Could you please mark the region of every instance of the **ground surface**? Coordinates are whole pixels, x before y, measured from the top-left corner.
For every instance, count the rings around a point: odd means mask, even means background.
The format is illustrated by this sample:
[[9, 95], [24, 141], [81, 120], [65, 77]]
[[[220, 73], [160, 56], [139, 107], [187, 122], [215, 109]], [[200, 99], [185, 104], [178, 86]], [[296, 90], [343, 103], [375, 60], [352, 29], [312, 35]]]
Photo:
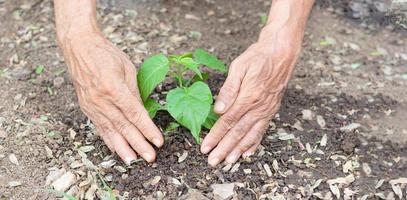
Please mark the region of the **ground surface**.
[[[118, 196], [145, 199], [206, 199], [218, 198], [215, 194], [231, 195], [239, 199], [259, 199], [284, 197], [288, 199], [332, 199], [339, 193], [341, 198], [362, 198], [377, 199], [384, 197], [391, 199], [401, 194], [406, 197], [407, 157], [407, 89], [407, 42], [406, 33], [392, 25], [373, 20], [366, 22], [347, 19], [340, 7], [316, 7], [310, 19], [305, 39], [303, 52], [280, 111], [272, 122], [260, 149], [255, 155], [232, 166], [208, 167], [205, 157], [198, 152], [199, 148], [183, 128], [169, 134], [164, 147], [158, 151], [157, 163], [147, 164], [141, 161], [128, 168], [116, 157], [111, 155], [98, 137], [91, 124], [80, 110], [60, 52], [57, 48], [55, 41], [51, 1], [0, 1], [0, 89], [2, 93], [0, 99], [0, 199], [55, 199], [55, 195], [39, 190], [47, 187], [57, 179], [59, 171], [71, 193], [88, 198], [105, 194], [101, 188], [98, 173]], [[269, 5], [269, 0], [243, 1], [189, 1], [176, 1], [146, 4], [126, 5], [126, 9], [99, 9], [101, 26], [109, 39], [126, 52], [137, 67], [147, 55], [159, 52], [185, 52], [200, 47], [213, 51], [228, 64], [255, 40], [261, 28], [260, 15], [265, 14]], [[225, 78], [215, 73], [210, 83], [215, 94]], [[156, 120], [163, 129], [168, 121], [168, 116], [161, 112]], [[45, 72], [39, 75], [33, 72], [38, 65], [45, 65]], [[201, 37], [190, 37], [197, 32], [202, 33]]]

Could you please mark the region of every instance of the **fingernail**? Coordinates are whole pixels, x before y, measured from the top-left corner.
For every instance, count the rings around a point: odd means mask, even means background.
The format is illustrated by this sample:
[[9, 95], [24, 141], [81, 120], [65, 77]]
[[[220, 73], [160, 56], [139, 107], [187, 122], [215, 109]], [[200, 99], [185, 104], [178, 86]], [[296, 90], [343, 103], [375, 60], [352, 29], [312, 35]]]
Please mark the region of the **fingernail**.
[[152, 141], [155, 146], [160, 147], [162, 146], [162, 143], [160, 139], [156, 138], [155, 137]]
[[230, 164], [231, 164], [235, 163], [238, 159], [239, 157], [236, 155], [231, 155], [227, 157], [226, 162]]
[[220, 101], [218, 102], [216, 102], [214, 108], [215, 111], [218, 112], [223, 112], [225, 108], [226, 105], [222, 102]]
[[135, 160], [134, 158], [130, 157], [125, 157], [124, 161], [126, 164], [130, 166]]
[[152, 162], [153, 160], [153, 156], [151, 154], [147, 153], [143, 154], [142, 153], [142, 157], [148, 162]]
[[209, 146], [206, 146], [202, 147], [201, 151], [203, 154], [207, 154], [211, 149], [211, 147]]
[[242, 157], [245, 158], [249, 157], [253, 155], [253, 152], [247, 152], [243, 154]]
[[208, 163], [213, 167], [214, 167], [221, 161], [219, 159], [215, 158], [208, 161]]

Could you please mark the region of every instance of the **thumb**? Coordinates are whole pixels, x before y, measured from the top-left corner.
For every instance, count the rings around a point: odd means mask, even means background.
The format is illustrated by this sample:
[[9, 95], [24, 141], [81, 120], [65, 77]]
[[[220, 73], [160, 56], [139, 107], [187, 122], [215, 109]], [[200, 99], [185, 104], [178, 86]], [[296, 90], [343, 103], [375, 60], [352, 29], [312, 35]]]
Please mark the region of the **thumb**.
[[227, 78], [218, 95], [214, 106], [214, 112], [221, 114], [225, 113], [233, 104], [235, 101], [238, 95], [242, 81], [244, 77], [244, 70], [242, 67], [238, 72], [236, 65], [232, 64], [228, 75]]

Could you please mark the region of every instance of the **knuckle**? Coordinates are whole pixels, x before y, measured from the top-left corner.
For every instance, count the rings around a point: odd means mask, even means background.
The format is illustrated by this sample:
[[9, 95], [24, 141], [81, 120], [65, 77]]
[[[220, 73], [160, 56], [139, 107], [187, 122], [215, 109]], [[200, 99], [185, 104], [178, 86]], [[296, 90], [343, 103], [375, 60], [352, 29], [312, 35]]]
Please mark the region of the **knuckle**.
[[226, 128], [227, 130], [231, 129], [236, 121], [236, 117], [233, 116], [235, 115], [226, 114], [228, 115], [223, 115], [222, 118], [222, 120], [220, 120], [222, 126]]
[[127, 123], [116, 120], [114, 123], [116, 124], [116, 127], [119, 132], [123, 134], [123, 135], [127, 133], [126, 129], [127, 131], [129, 127], [129, 125]]
[[[132, 139], [128, 141], [131, 147], [135, 148], [140, 146], [140, 144], [137, 140], [133, 139]], [[138, 153], [140, 153], [139, 151]]]
[[237, 93], [237, 89], [230, 84], [225, 84], [221, 89], [221, 94], [222, 94], [226, 96], [233, 96]]
[[239, 129], [241, 128], [237, 129], [233, 132], [234, 139], [235, 137], [237, 141], [241, 140], [244, 136], [245, 135], [243, 129]]
[[240, 146], [240, 148], [244, 151], [250, 148], [256, 144], [255, 140], [251, 139], [250, 139], [247, 141], [243, 142]]
[[141, 113], [139, 111], [135, 110], [130, 110], [132, 111], [128, 111], [127, 114], [132, 123], [136, 125], [139, 124], [141, 124], [142, 120]]

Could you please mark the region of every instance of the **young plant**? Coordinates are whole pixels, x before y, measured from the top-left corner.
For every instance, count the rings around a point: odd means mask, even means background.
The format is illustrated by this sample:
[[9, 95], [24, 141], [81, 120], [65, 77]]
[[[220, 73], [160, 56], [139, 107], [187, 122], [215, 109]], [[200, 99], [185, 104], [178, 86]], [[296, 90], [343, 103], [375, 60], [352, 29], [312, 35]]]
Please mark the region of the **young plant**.
[[[154, 118], [158, 110], [166, 110], [180, 124], [190, 130], [196, 142], [200, 144], [200, 134], [202, 125], [209, 130], [219, 117], [212, 111], [213, 96], [210, 89], [205, 82], [210, 76], [206, 73], [202, 73], [199, 66], [205, 66], [221, 72], [226, 73], [227, 71], [225, 64], [214, 56], [202, 49], [197, 49], [192, 53], [187, 53], [180, 55], [171, 55], [167, 57], [162, 54], [155, 55], [148, 58], [143, 62], [137, 76], [138, 84], [142, 100], [151, 118]], [[176, 87], [167, 92], [165, 105], [161, 105], [153, 99], [149, 97], [157, 85], [164, 80], [168, 76], [176, 81]], [[191, 71], [193, 75], [188, 77], [186, 71]], [[171, 127], [176, 127], [172, 123]]]

